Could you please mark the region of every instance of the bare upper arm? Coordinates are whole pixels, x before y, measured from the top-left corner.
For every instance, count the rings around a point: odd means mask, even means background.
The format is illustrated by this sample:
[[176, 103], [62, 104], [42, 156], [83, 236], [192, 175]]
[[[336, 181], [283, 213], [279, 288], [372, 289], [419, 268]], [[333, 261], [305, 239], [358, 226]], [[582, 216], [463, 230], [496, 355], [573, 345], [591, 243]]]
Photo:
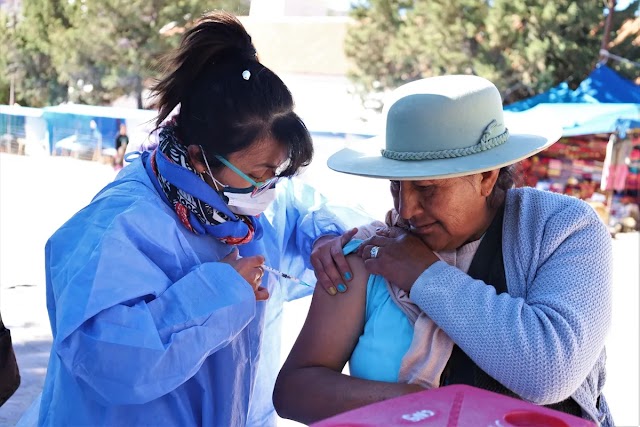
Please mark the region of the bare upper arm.
[[369, 274], [365, 269], [363, 261], [359, 256], [353, 254], [346, 257], [354, 277], [349, 283], [347, 292], [332, 296], [320, 287], [316, 287], [307, 317], [303, 327], [284, 365], [283, 370], [307, 367], [322, 366], [341, 372], [348, 360], [364, 328], [364, 322], [366, 298], [366, 290]]

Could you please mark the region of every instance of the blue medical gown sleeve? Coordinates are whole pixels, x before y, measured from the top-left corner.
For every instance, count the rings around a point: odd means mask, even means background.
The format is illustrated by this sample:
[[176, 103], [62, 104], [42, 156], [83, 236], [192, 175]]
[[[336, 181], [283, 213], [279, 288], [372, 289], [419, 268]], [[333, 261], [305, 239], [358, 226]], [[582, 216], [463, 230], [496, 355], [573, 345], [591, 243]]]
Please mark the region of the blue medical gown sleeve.
[[[310, 259], [313, 243], [320, 237], [328, 234], [339, 235], [351, 228], [372, 222], [372, 217], [359, 208], [354, 206], [339, 205], [332, 202], [310, 185], [297, 178], [292, 178], [278, 184], [279, 196], [266, 214], [268, 220], [281, 241], [274, 243], [283, 249], [279, 264], [281, 270], [297, 276], [308, 282], [315, 282]], [[291, 300], [309, 294], [309, 288], [300, 287], [287, 287], [289, 293], [286, 300]]]
[[[233, 340], [254, 317], [256, 304], [251, 286], [228, 264], [216, 262], [193, 264], [193, 255], [183, 249], [180, 232], [176, 232], [173, 220], [145, 216], [146, 231], [124, 221], [115, 221], [104, 228], [99, 217], [94, 216], [78, 223], [70, 222], [57, 232], [47, 244], [48, 280], [54, 293], [48, 297], [49, 310], [53, 314], [54, 350], [67, 370], [75, 377], [85, 393], [102, 404], [142, 404], [169, 393], [194, 375], [207, 357]], [[55, 306], [66, 308], [58, 311]], [[166, 230], [160, 234], [154, 230]]]
[[291, 189], [289, 196], [290, 203], [298, 213], [297, 228], [297, 245], [309, 268], [311, 268], [310, 259], [311, 250], [316, 239], [327, 234], [339, 235], [351, 228], [370, 223], [374, 219], [358, 207], [335, 204], [312, 187], [298, 179], [292, 179], [290, 183]]

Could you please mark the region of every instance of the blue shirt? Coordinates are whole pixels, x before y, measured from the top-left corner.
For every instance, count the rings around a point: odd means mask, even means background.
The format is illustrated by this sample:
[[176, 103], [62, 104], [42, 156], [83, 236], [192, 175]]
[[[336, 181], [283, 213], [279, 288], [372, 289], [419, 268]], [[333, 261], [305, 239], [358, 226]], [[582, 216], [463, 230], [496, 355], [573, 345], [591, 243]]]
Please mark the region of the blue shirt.
[[[398, 382], [398, 376], [402, 359], [410, 347], [413, 337], [414, 326], [393, 300], [389, 294], [384, 278], [377, 275], [369, 275], [366, 292], [365, 319], [364, 330], [357, 343], [351, 355], [349, 362], [349, 371], [352, 376], [369, 380], [392, 382]], [[343, 253], [348, 254], [357, 249], [362, 241], [354, 239], [344, 246]]]

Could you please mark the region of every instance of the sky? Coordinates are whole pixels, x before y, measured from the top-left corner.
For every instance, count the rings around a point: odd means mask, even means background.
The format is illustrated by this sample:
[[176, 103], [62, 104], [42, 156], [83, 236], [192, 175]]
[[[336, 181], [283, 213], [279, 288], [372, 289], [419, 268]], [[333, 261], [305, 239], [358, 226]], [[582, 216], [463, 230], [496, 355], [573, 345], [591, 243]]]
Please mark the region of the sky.
[[[328, 0], [328, 4], [331, 9], [344, 11], [348, 10], [352, 0]], [[632, 0], [617, 0], [616, 10], [625, 9]]]

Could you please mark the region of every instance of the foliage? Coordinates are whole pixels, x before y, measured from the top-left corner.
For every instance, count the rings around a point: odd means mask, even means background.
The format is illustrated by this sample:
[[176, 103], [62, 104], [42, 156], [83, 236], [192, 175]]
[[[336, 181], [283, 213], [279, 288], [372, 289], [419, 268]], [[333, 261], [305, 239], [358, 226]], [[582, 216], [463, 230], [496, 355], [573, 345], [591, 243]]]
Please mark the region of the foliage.
[[[609, 51], [613, 54], [640, 63], [640, 32], [638, 32], [638, 21], [640, 21], [640, 0], [632, 0], [625, 10], [615, 12], [612, 18]], [[634, 80], [640, 77], [640, 69], [632, 64], [620, 62], [610, 61], [606, 63], [627, 78]], [[633, 21], [635, 21], [635, 33], [633, 30]]]
[[49, 105], [67, 101], [97, 104], [107, 104], [121, 96], [133, 94], [137, 97], [139, 108], [144, 104], [143, 89], [148, 81], [156, 76], [156, 63], [162, 54], [178, 43], [181, 32], [202, 14], [211, 9], [224, 9], [237, 14], [248, 14], [249, 0], [242, 0], [24, 0], [22, 14], [16, 26], [14, 38], [18, 53], [14, 61], [19, 71], [17, 90], [21, 104], [35, 106]]
[[[355, 20], [348, 32], [345, 50], [354, 65], [351, 77], [363, 98], [392, 89], [402, 83], [425, 77], [452, 73], [477, 74], [492, 80], [500, 88], [507, 103], [528, 97], [546, 90], [562, 81], [575, 85], [588, 75], [598, 61], [604, 19], [602, 0], [556, 0], [552, 2], [545, 0], [375, 0], [363, 1], [353, 5], [351, 15]], [[622, 15], [634, 7], [635, 0], [625, 12], [614, 14], [617, 20], [613, 27], [618, 29]], [[635, 46], [618, 54], [639, 56]]]
[[9, 58], [11, 55], [10, 39], [9, 34], [12, 30], [10, 22], [10, 18], [7, 14], [0, 10], [0, 104], [8, 103], [9, 96], [10, 74], [12, 70], [9, 70]]
[[11, 73], [15, 77], [16, 87], [16, 101], [22, 105], [39, 106], [63, 101], [66, 93], [66, 87], [58, 81], [58, 74], [51, 61], [51, 44], [48, 40], [48, 35], [56, 31], [60, 31], [68, 26], [67, 22], [58, 2], [52, 2], [45, 0], [30, 0], [23, 3], [22, 16], [15, 14], [8, 17], [12, 27], [7, 32], [8, 39], [7, 74]]

